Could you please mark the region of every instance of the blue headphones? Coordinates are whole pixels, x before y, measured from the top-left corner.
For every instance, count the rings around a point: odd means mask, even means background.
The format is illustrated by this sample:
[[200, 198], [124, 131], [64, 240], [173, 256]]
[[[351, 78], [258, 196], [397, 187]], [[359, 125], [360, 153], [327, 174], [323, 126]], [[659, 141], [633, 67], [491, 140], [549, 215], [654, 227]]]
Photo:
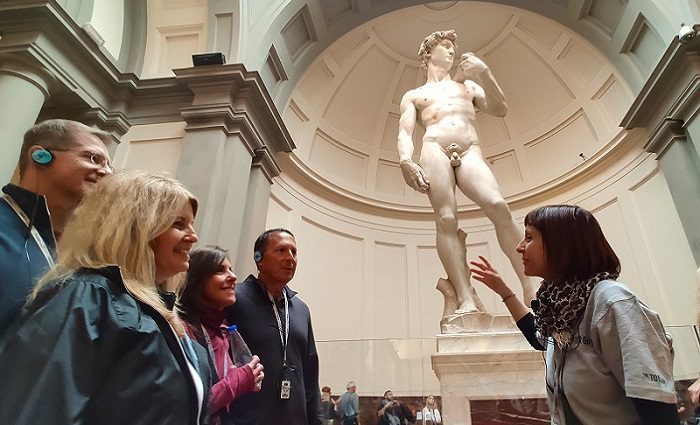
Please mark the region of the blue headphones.
[[254, 254], [254, 259], [255, 263], [259, 263], [262, 259], [263, 257], [263, 255], [261, 251], [255, 251]]
[[52, 153], [47, 149], [42, 147], [42, 148], [35, 151], [31, 154], [32, 159], [36, 164], [43, 165], [48, 165], [53, 161], [54, 157]]

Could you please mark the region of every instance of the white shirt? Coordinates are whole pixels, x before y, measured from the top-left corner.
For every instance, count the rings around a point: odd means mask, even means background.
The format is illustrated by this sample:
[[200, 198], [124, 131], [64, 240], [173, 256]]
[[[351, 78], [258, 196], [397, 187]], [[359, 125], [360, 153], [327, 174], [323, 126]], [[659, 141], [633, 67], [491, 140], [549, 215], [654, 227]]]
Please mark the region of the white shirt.
[[431, 421], [435, 424], [442, 424], [440, 413], [438, 409], [436, 408], [431, 409], [426, 406], [421, 411], [417, 412], [416, 416], [416, 420], [421, 421], [424, 425], [427, 421]]

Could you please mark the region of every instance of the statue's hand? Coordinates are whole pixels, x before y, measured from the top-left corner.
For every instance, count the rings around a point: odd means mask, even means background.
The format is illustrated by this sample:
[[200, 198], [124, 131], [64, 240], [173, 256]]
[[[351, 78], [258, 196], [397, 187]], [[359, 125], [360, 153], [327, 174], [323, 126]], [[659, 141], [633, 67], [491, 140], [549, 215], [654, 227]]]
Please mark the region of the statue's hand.
[[427, 193], [429, 189], [429, 181], [423, 169], [417, 164], [409, 159], [401, 161], [400, 165], [404, 179], [408, 185], [415, 190], [423, 193]]
[[462, 60], [459, 65], [457, 71], [459, 75], [456, 76], [455, 80], [459, 81], [459, 80], [463, 81], [467, 79], [472, 79], [487, 70], [488, 70], [488, 66], [480, 59], [470, 52], [462, 54], [461, 58]]

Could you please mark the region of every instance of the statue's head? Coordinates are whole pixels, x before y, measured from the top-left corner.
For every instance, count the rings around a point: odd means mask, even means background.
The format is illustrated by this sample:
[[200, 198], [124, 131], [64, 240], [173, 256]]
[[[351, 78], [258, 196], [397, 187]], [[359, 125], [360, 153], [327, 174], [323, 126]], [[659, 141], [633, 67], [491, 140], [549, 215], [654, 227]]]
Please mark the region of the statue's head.
[[430, 54], [435, 46], [436, 46], [444, 40], [448, 40], [452, 42], [456, 49], [457, 45], [456, 43], [457, 35], [455, 30], [445, 30], [443, 31], [436, 31], [430, 34], [424, 39], [419, 48], [418, 55], [421, 68], [427, 68]]

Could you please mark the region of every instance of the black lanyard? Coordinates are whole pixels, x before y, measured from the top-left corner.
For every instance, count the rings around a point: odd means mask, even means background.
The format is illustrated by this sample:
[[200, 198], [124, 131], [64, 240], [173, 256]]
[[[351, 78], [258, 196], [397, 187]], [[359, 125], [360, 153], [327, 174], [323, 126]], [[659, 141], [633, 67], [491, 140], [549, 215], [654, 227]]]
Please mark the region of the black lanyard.
[[283, 330], [281, 320], [275, 301], [271, 294], [268, 291], [268, 297], [270, 300], [272, 307], [277, 323], [281, 341], [283, 353], [283, 361], [282, 366], [285, 367], [286, 365], [287, 351], [287, 346], [289, 334], [289, 312], [288, 299], [286, 293], [283, 288], [283, 293], [285, 313], [285, 320], [284, 333]]

